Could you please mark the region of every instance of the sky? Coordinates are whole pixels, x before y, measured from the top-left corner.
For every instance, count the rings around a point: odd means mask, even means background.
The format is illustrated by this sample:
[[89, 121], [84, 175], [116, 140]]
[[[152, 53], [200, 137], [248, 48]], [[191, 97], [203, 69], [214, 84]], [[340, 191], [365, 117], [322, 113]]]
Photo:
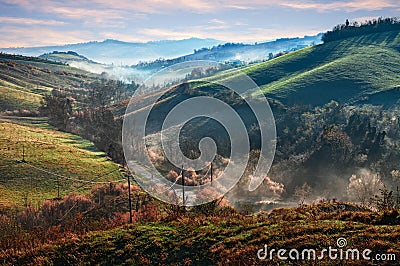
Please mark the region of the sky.
[[271, 40], [283, 37], [301, 37], [326, 31], [347, 19], [360, 21], [381, 16], [386, 17], [394, 17], [400, 15], [400, 0], [344, 0], [340, 1], [324, 0], [199, 0], [120, 0], [116, 1], [96, 0], [71, 1], [67, 0], [0, 0], [0, 48], [56, 45], [113, 39], [130, 42], [144, 42], [158, 40], [169, 40], [184, 39], [192, 37], [203, 38], [212, 38], [229, 42], [256, 42]]

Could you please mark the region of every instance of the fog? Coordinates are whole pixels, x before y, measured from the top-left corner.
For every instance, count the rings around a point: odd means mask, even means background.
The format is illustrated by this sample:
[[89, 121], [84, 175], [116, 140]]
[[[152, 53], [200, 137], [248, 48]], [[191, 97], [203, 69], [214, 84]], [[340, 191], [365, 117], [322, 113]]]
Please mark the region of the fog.
[[111, 79], [118, 80], [129, 83], [133, 81], [137, 83], [141, 83], [153, 74], [149, 71], [138, 70], [128, 66], [120, 66], [106, 65], [94, 63], [85, 62], [81, 61], [71, 61], [69, 65], [92, 73], [105, 75], [105, 77]]

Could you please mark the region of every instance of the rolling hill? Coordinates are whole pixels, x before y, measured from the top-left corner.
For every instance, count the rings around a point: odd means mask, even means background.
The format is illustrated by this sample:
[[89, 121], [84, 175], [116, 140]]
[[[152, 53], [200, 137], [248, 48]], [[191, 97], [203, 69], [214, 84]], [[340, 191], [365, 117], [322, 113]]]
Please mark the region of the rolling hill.
[[11, 55], [0, 53], [0, 111], [20, 109], [37, 110], [43, 95], [56, 88], [71, 89], [81, 88], [85, 82], [89, 82], [95, 79], [97, 75], [56, 62], [34, 57], [30, 57]]
[[[211, 77], [193, 81], [170, 88], [160, 104], [155, 106], [155, 112], [165, 113], [164, 109], [188, 98], [198, 95], [205, 95], [217, 97], [229, 102], [227, 95], [221, 94], [221, 88], [211, 83], [215, 81], [228, 81], [243, 72], [255, 81], [267, 98], [272, 99], [289, 106], [300, 105], [320, 106], [334, 100], [342, 104], [350, 104], [373, 103], [379, 105], [387, 105], [392, 106], [400, 97], [400, 33], [396, 31], [385, 32], [352, 37], [306, 48], [286, 54], [265, 62], [238, 69], [225, 71]], [[123, 106], [119, 106], [118, 114], [122, 115], [124, 110]], [[160, 122], [155, 118], [154, 123]], [[237, 109], [241, 106], [239, 102]]]
[[[299, 104], [321, 105], [331, 100], [335, 100], [341, 103], [369, 103], [383, 104], [387, 101], [393, 104], [394, 96], [399, 97], [400, 75], [400, 34], [397, 30], [382, 33], [368, 34], [355, 37], [351, 37], [307, 48], [276, 58], [272, 60], [242, 69], [248, 75], [256, 82], [266, 96], [288, 105]], [[215, 76], [208, 80], [226, 79], [235, 73], [228, 73]], [[390, 97], [381, 97], [386, 94]]]
[[314, 36], [305, 36], [302, 38], [283, 38], [268, 42], [251, 44], [235, 43], [227, 43], [210, 48], [204, 47], [205, 48], [195, 50], [194, 53], [171, 59], [157, 60], [150, 62], [146, 62], [131, 66], [133, 68], [139, 70], [157, 70], [179, 63], [196, 60], [207, 60], [219, 62], [229, 62], [235, 64], [242, 64], [259, 61], [264, 61], [279, 53], [283, 53], [298, 50], [310, 46], [321, 43], [321, 39], [322, 33]]
[[95, 63], [84, 56], [80, 55], [77, 53], [72, 51], [64, 52], [53, 51], [52, 53], [47, 53], [39, 56], [39, 58], [52, 61], [59, 62], [66, 64], [68, 64], [71, 62], [88, 62]]
[[[257, 69], [251, 70], [256, 72], [251, 73], [252, 77], [260, 81], [264, 93], [288, 103], [319, 105], [333, 99], [341, 103], [360, 102], [368, 102], [378, 104], [384, 104], [384, 102], [375, 101], [380, 94], [391, 91], [398, 97], [400, 81], [400, 32], [393, 31], [350, 38], [329, 43], [319, 47], [312, 48], [308, 51], [291, 55], [287, 58], [284, 66], [276, 62], [275, 69], [280, 67], [294, 69], [283, 77], [268, 83], [262, 81], [265, 76], [256, 76]], [[300, 71], [296, 71], [297, 66], [301, 68], [301, 62], [307, 62], [307, 66]], [[263, 73], [268, 73], [271, 68], [267, 66]], [[387, 100], [394, 100], [390, 96]]]

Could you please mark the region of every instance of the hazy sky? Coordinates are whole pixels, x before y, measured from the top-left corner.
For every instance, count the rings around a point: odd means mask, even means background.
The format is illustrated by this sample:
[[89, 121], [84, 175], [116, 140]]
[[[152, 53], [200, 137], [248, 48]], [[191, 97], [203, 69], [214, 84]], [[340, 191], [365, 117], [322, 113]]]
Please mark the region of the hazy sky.
[[330, 29], [338, 23], [343, 23], [346, 19], [363, 21], [368, 18], [383, 16], [387, 17], [400, 16], [400, 0], [344, 0], [340, 1], [324, 0], [249, 0], [245, 1], [233, 0], [143, 0], [136, 1], [120, 0], [115, 1], [97, 0], [72, 1], [64, 0], [55, 1], [47, 0], [0, 0], [0, 47], [34, 46], [73, 43], [109, 39], [116, 39], [124, 41], [136, 41], [143, 42], [151, 40], [172, 39], [182, 39], [191, 37], [210, 38], [233, 42], [249, 42], [271, 40], [280, 37], [290, 37], [311, 35]]

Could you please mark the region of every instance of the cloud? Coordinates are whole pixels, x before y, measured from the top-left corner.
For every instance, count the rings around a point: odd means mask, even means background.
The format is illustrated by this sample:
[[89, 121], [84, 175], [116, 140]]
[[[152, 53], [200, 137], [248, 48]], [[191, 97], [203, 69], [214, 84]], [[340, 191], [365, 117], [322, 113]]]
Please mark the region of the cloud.
[[92, 32], [83, 30], [58, 31], [58, 30], [47, 29], [42, 27], [25, 28], [13, 27], [9, 27], [5, 28], [0, 28], [0, 36], [11, 36], [6, 39], [2, 38], [0, 41], [0, 47], [4, 48], [9, 47], [20, 47], [52, 45], [62, 45], [66, 43], [77, 43], [87, 41], [91, 41], [98, 38]]
[[190, 31], [179, 31], [167, 29], [155, 28], [145, 28], [143, 29], [138, 30], [139, 35], [144, 35], [146, 40], [159, 40], [163, 39], [170, 40], [175, 40], [189, 38], [193, 37], [202, 38], [204, 37], [202, 33]]
[[62, 21], [52, 20], [41, 20], [28, 18], [10, 17], [4, 17], [0, 16], [0, 23], [13, 24], [33, 25], [53, 25], [51, 26], [58, 25], [65, 25], [66, 23]]
[[[283, 7], [302, 10], [307, 9], [313, 9], [319, 11], [339, 10], [344, 11], [353, 11], [364, 10], [368, 11], [379, 10], [386, 8], [400, 7], [398, 0], [355, 0], [343, 1], [309, 0], [288, 0], [284, 1], [266, 0], [249, 0], [244, 3], [242, 0], [222, 0], [218, 1], [208, 0], [203, 1], [197, 0], [147, 0], [141, 1], [132, 5], [130, 0], [123, 0], [119, 2], [119, 4], [128, 8], [136, 9], [143, 12], [163, 12], [168, 10], [185, 9], [189, 11], [201, 13], [214, 12], [229, 9], [245, 10], [276, 7]], [[94, 0], [105, 4], [106, 0]]]
[[35, 2], [30, 0], [3, 0], [4, 3], [11, 5], [17, 5], [25, 9], [30, 10], [35, 8]]
[[360, 17], [352, 18], [351, 21], [358, 22], [360, 23], [368, 21], [379, 18], [379, 16], [362, 16], [364, 17]]
[[210, 19], [212, 20], [208, 21], [207, 29], [210, 30], [217, 30], [226, 29], [230, 28], [229, 24], [224, 21], [217, 19]]
[[223, 25], [227, 24], [223, 21], [218, 19], [213, 19], [208, 22], [211, 24], [215, 24]]
[[26, 9], [35, 9], [44, 12], [55, 12], [61, 15], [73, 18], [85, 18], [85, 16], [93, 18], [119, 18], [124, 14], [129, 16], [129, 12], [149, 14], [165, 14], [179, 10], [183, 10], [189, 13], [198, 13], [202, 14], [209, 13], [215, 13], [224, 10], [232, 9], [242, 11], [274, 8], [288, 8], [302, 10], [315, 10], [321, 12], [325, 12], [335, 10], [350, 12], [361, 10], [372, 11], [387, 8], [400, 8], [400, 4], [398, 0], [351, 0], [347, 1], [317, 0], [284, 0], [280, 1], [272, 0], [249, 0], [245, 2], [241, 0], [221, 0], [217, 1], [213, 0], [144, 0], [140, 1], [122, 0], [115, 2], [104, 0], [66, 1], [40, 0], [2, 0], [9, 4], [18, 5]]
[[85, 19], [83, 20], [93, 19], [97, 22], [102, 22], [107, 20], [118, 19], [122, 19], [124, 18], [122, 14], [121, 13], [114, 10], [94, 9], [85, 8], [63, 7], [48, 7], [49, 12], [55, 13], [61, 15], [61, 16], [73, 19]]
[[242, 10], [247, 10], [254, 9], [253, 7], [241, 5], [235, 4], [233, 5], [227, 5], [226, 7], [228, 8]]
[[399, 2], [391, 0], [383, 0], [379, 1], [375, 0], [353, 0], [351, 1], [336, 1], [332, 2], [306, 1], [284, 1], [279, 3], [280, 5], [291, 8], [298, 9], [314, 9], [318, 11], [323, 12], [335, 10], [339, 10], [343, 11], [352, 12], [360, 10], [372, 11], [387, 8], [399, 7]]
[[94, 2], [108, 8], [133, 11], [147, 13], [167, 13], [173, 10], [185, 10], [189, 12], [201, 13], [205, 13], [217, 10], [217, 6], [214, 1], [194, 0], [146, 0], [140, 1], [120, 0], [117, 5], [107, 0], [91, 0]]

